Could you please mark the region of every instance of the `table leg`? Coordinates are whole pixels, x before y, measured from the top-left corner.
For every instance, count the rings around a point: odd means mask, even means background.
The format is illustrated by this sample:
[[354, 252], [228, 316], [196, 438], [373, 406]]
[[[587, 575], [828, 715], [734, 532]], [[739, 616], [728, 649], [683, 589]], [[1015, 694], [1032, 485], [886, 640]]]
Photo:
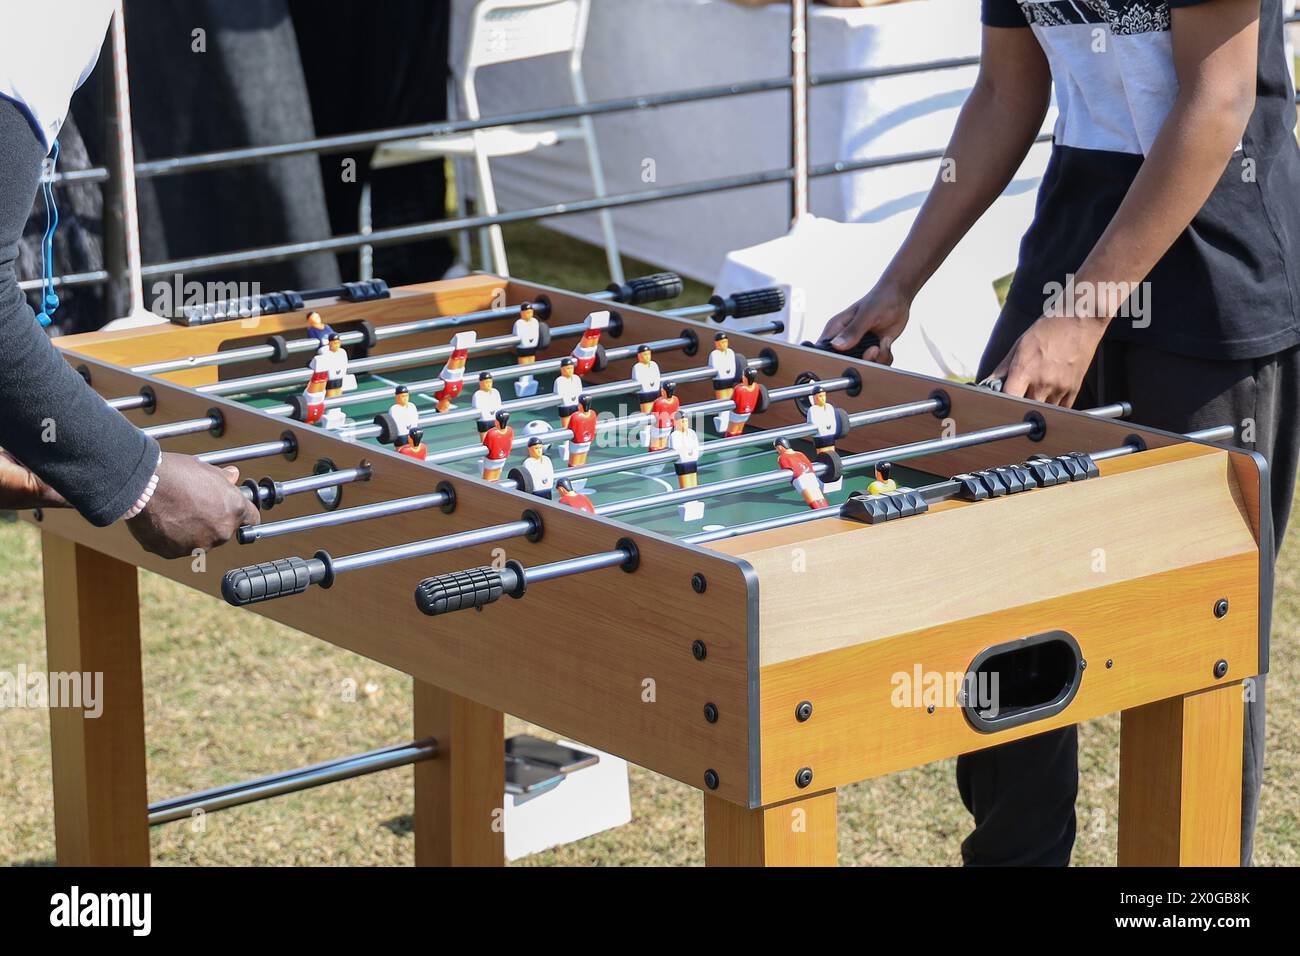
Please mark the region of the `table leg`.
[[1127, 710], [1122, 713], [1119, 812], [1119, 864], [1125, 866], [1238, 866], [1240, 861], [1241, 790], [1244, 705], [1242, 683], [1233, 683]]
[[89, 716], [85, 707], [52, 706], [50, 712], [56, 848], [58, 864], [80, 866], [149, 865], [150, 859], [137, 578], [136, 567], [46, 532], [42, 537], [48, 672], [52, 675], [70, 675], [98, 690], [99, 715]]
[[504, 754], [504, 714], [417, 679], [414, 683], [414, 738], [434, 737], [437, 742], [437, 757], [415, 764], [415, 859], [418, 866], [499, 866], [504, 864], [503, 803], [505, 787]]
[[804, 797], [751, 810], [710, 795], [704, 794], [706, 864], [710, 866], [835, 866], [837, 861], [837, 795], [834, 789]]

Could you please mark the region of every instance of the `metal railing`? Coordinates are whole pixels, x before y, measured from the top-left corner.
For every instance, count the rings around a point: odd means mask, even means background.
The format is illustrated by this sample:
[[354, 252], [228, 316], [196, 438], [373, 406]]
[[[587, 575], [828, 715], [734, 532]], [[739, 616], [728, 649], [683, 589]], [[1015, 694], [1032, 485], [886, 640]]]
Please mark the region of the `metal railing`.
[[[230, 267], [276, 263], [312, 254], [354, 251], [362, 247], [401, 244], [493, 225], [541, 220], [785, 182], [792, 184], [794, 210], [807, 209], [807, 186], [810, 179], [943, 158], [944, 150], [936, 149], [808, 166], [804, 176], [797, 149], [801, 123], [806, 120], [809, 89], [976, 66], [980, 58], [972, 56], [808, 75], [806, 85], [798, 80], [803, 58], [792, 57], [792, 75], [503, 114], [472, 120], [444, 121], [321, 137], [280, 144], [229, 149], [134, 163], [134, 178], [142, 179], [224, 169], [300, 155], [324, 155], [371, 148], [396, 140], [449, 135], [501, 126], [626, 113], [785, 90], [804, 99], [792, 109], [792, 161], [790, 166], [596, 198], [587, 198], [486, 215], [437, 220], [313, 240], [276, 244], [144, 265], [138, 270], [138, 281], [180, 273], [201, 273]], [[53, 174], [48, 179], [58, 186], [81, 183], [112, 185], [114, 171], [104, 166]], [[113, 278], [107, 268], [54, 277], [55, 287], [102, 285]], [[799, 30], [807, 0], [792, 0], [792, 31]], [[20, 281], [23, 290], [40, 288], [40, 279]], [[1288, 24], [1300, 22], [1300, 13], [1285, 19]], [[1041, 134], [1035, 142], [1051, 141], [1050, 134]]]

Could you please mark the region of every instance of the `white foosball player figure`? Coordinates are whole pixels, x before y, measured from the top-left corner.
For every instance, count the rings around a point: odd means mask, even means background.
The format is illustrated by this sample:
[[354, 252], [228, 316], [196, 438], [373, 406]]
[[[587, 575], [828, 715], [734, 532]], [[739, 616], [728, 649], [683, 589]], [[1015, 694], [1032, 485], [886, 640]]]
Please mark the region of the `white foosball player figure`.
[[[673, 416], [674, 429], [668, 439], [668, 447], [678, 455], [674, 467], [678, 480], [679, 488], [684, 489], [698, 487], [698, 460], [700, 456], [700, 443], [697, 433], [690, 425], [686, 415], [679, 410]], [[679, 513], [681, 520], [689, 522], [698, 521], [703, 517], [705, 505], [701, 499], [682, 503], [679, 507]]]
[[[715, 334], [714, 348], [709, 357], [708, 364], [714, 373], [713, 382], [714, 397], [718, 400], [731, 400], [734, 387], [738, 380], [740, 371], [738, 367], [737, 354], [730, 348], [727, 333], [723, 330]], [[724, 434], [729, 425], [729, 413], [721, 412], [714, 419], [715, 430]]]
[[[553, 384], [553, 394], [559, 398], [558, 413], [561, 428], [568, 428], [571, 415], [578, 410], [579, 400], [583, 390], [582, 380], [576, 373], [576, 361], [570, 356], [561, 360], [560, 371]], [[568, 456], [568, 441], [561, 444], [560, 457], [565, 460]]]
[[388, 411], [396, 426], [396, 431], [393, 437], [394, 446], [400, 446], [405, 443], [406, 438], [412, 428], [417, 427], [419, 422], [419, 411], [410, 401], [409, 389], [404, 385], [398, 385], [395, 390], [395, 401]]
[[480, 436], [487, 432], [493, 425], [497, 411], [501, 409], [503, 402], [499, 391], [495, 388], [491, 372], [485, 370], [479, 374], [479, 388], [471, 400], [474, 409], [478, 412], [477, 429]]
[[527, 456], [522, 464], [522, 470], [526, 474], [532, 493], [549, 500], [552, 498], [554, 483], [554, 466], [551, 460], [545, 453], [545, 445], [541, 438], [534, 436], [528, 439]]
[[[517, 362], [522, 365], [529, 365], [535, 363], [540, 344], [541, 324], [536, 317], [531, 302], [523, 302], [520, 307], [520, 315], [513, 325], [512, 332], [519, 340], [516, 350]], [[539, 384], [533, 375], [525, 375], [515, 380], [514, 388], [517, 397], [526, 397], [536, 394]]]
[[[817, 454], [835, 451], [835, 441], [839, 437], [840, 423], [837, 411], [829, 402], [827, 394], [822, 386], [818, 385], [813, 388], [806, 418], [807, 424], [817, 429], [812, 437]], [[842, 489], [843, 478], [831, 482], [824, 483], [823, 487], [826, 492], [836, 492]]]
[[648, 344], [638, 346], [631, 376], [637, 387], [637, 398], [641, 413], [650, 413], [654, 403], [660, 394], [661, 378], [660, 366], [653, 359], [653, 352]]
[[324, 427], [334, 429], [341, 428], [346, 422], [346, 416], [342, 409], [334, 408], [325, 413], [324, 407], [325, 399], [340, 396], [344, 391], [356, 389], [356, 377], [348, 373], [348, 356], [341, 346], [341, 339], [337, 333], [329, 332], [323, 344], [309, 364], [309, 368], [312, 374], [305, 392], [308, 403], [308, 423], [323, 419]]

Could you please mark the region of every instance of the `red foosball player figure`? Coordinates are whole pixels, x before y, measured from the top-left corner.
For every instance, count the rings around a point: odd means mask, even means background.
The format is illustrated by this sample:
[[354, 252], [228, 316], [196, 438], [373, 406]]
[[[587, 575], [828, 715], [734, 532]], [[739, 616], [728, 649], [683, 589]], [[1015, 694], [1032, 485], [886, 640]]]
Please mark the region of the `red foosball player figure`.
[[653, 352], [650, 346], [644, 344], [637, 347], [636, 361], [632, 369], [632, 378], [637, 386], [637, 396], [641, 413], [647, 413], [651, 411], [653, 404], [660, 393], [661, 375], [659, 366], [653, 359]]
[[801, 495], [811, 509], [826, 508], [828, 504], [823, 492], [821, 483], [810, 460], [803, 453], [793, 450], [785, 439], [777, 439], [774, 443], [774, 448], [778, 454], [778, 466], [792, 473], [792, 485]]
[[396, 426], [396, 432], [393, 437], [395, 447], [401, 447], [410, 431], [418, 425], [419, 411], [410, 401], [409, 389], [404, 385], [400, 385], [395, 388], [395, 402], [388, 411]]
[[502, 407], [502, 399], [499, 391], [495, 388], [491, 372], [485, 370], [479, 374], [479, 388], [472, 398], [472, 405], [478, 413], [477, 427], [480, 437], [491, 428], [497, 412]]
[[313, 311], [307, 315], [307, 335], [318, 343], [318, 347], [326, 345], [329, 337], [333, 332], [332, 328], [325, 323], [319, 312]]
[[726, 435], [735, 436], [743, 433], [745, 425], [753, 414], [761, 395], [761, 387], [757, 382], [757, 373], [752, 369], [745, 369], [741, 382], [736, 385], [732, 391], [733, 411], [730, 413]]
[[867, 489], [869, 494], [884, 494], [897, 491], [898, 487], [897, 482], [891, 477], [892, 465], [888, 462], [879, 462], [875, 470], [875, 479], [869, 484]]
[[572, 433], [573, 437], [569, 444], [568, 468], [576, 468], [586, 463], [589, 451], [596, 434], [597, 414], [592, 405], [590, 397], [584, 394], [579, 397], [579, 408], [569, 418], [566, 426]]
[[576, 363], [575, 374], [581, 376], [589, 374], [595, 366], [598, 347], [602, 330], [608, 327], [610, 320], [610, 312], [602, 310], [588, 315], [585, 321], [584, 332], [571, 354]]
[[438, 395], [437, 410], [441, 413], [449, 410], [453, 402], [460, 394], [463, 387], [464, 372], [470, 349], [476, 341], [476, 332], [472, 330], [458, 333], [453, 337], [451, 344], [453, 351], [439, 376], [443, 382], [443, 386]]
[[311, 374], [303, 393], [306, 403], [306, 414], [304, 420], [307, 424], [314, 424], [322, 418], [325, 410], [325, 394], [329, 377], [328, 362], [322, 358], [327, 354], [327, 349], [322, 348], [313, 358], [309, 364]]
[[583, 386], [581, 379], [576, 373], [576, 362], [572, 357], [565, 357], [561, 362], [559, 374], [553, 383], [553, 392], [559, 399], [558, 414], [562, 428], [569, 428], [569, 417], [577, 410]]
[[667, 448], [669, 437], [673, 430], [674, 418], [681, 406], [680, 399], [675, 396], [675, 382], [663, 382], [660, 386], [659, 398], [652, 403], [651, 412], [655, 417], [650, 446], [651, 451], [661, 451]]
[[427, 446], [422, 442], [423, 434], [423, 429], [414, 428], [408, 432], [405, 442], [396, 450], [401, 454], [423, 461], [427, 459]]
[[495, 426], [484, 433], [482, 440], [488, 455], [482, 460], [482, 477], [489, 482], [498, 480], [505, 463], [513, 449], [514, 431], [508, 424], [510, 414], [502, 409], [495, 415]]
[[[532, 302], [521, 302], [519, 317], [513, 325], [512, 334], [519, 339], [516, 351], [518, 365], [534, 365], [539, 348], [541, 325], [535, 316]], [[539, 385], [533, 375], [524, 375], [517, 379], [514, 386], [517, 398], [535, 394]]]
[[595, 514], [595, 508], [589, 497], [582, 493], [574, 490], [570, 482], [566, 479], [561, 479], [554, 484], [559, 494], [559, 503], [579, 511]]

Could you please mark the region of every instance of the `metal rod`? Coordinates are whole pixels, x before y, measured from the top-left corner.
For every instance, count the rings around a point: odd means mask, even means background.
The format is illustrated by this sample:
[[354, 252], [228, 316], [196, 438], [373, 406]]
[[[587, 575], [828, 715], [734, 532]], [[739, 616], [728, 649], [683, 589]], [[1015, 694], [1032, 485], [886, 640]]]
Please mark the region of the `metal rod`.
[[204, 418], [179, 421], [146, 427], [140, 430], [145, 434], [158, 440], [209, 431], [221, 425], [221, 419], [215, 415], [210, 415]]
[[[381, 341], [400, 336], [510, 318], [519, 315], [520, 307], [517, 305], [495, 309], [483, 310], [457, 315], [445, 316], [375, 327], [374, 336]], [[242, 348], [132, 366], [131, 371], [140, 374], [156, 374], [206, 366], [219, 366], [274, 357], [276, 350], [272, 345], [257, 345]], [[319, 341], [308, 337], [286, 341], [285, 350], [290, 354], [312, 352], [319, 348]], [[339, 333], [341, 343], [346, 346], [363, 342], [366, 336], [358, 330]], [[587, 294], [587, 298], [609, 300], [614, 293], [603, 291]]]
[[258, 458], [271, 457], [275, 455], [292, 453], [298, 444], [291, 437], [278, 440], [233, 447], [199, 454], [195, 456], [198, 461], [215, 466], [229, 464], [234, 462]]
[[450, 497], [444, 492], [434, 492], [304, 516], [239, 528], [238, 539], [241, 544], [250, 544], [263, 539], [309, 530], [383, 517], [436, 507], [440, 507], [448, 503]]
[[[225, 150], [179, 157], [166, 157], [136, 164], [136, 178], [148, 178], [229, 167], [308, 153], [326, 154], [373, 147], [397, 140], [440, 136], [521, 123], [545, 122], [658, 108], [789, 89], [792, 81], [790, 75], [693, 89], [640, 95], [559, 107], [495, 115], [474, 120], [459, 120], [358, 132], [285, 143]], [[979, 65], [978, 55], [957, 58], [809, 75], [809, 85], [815, 87], [946, 70]], [[53, 174], [48, 180], [56, 185], [106, 182], [110, 174], [102, 166]], [[1285, 22], [1298, 22], [1295, 17]]]
[[148, 807], [148, 819], [151, 826], [188, 818], [199, 812], [206, 813], [246, 804], [335, 782], [407, 765], [436, 757], [438, 753], [436, 739], [428, 738], [408, 744], [392, 746], [296, 769], [152, 803]]
[[[700, 458], [739, 448], [772, 443], [778, 438], [794, 439], [814, 435], [817, 427], [803, 423], [776, 428], [758, 430], [702, 442], [700, 448]], [[677, 461], [677, 451], [665, 449], [555, 471], [554, 478], [574, 480], [626, 469]], [[943, 404], [939, 399], [923, 401], [865, 411], [849, 415], [850, 428], [854, 428], [933, 412]], [[818, 384], [828, 391], [842, 390], [851, 384], [849, 379], [830, 379], [774, 390], [770, 394], [770, 400], [777, 401], [805, 397]], [[516, 484], [508, 479], [499, 483], [514, 489]], [[723, 404], [732, 407], [731, 400], [721, 400], [708, 405]]]
[[524, 576], [527, 585], [587, 571], [620, 565], [628, 560], [629, 553], [620, 549], [598, 553], [566, 559], [525, 569]]
[[498, 525], [475, 529], [435, 538], [363, 552], [332, 559], [331, 570], [335, 575], [345, 571], [362, 569], [396, 561], [419, 557], [486, 543], [491, 543], [527, 534], [535, 528], [534, 523], [526, 519]]
[[[196, 390], [205, 394], [219, 395], [248, 394], [307, 382], [313, 374], [309, 368], [304, 367], [231, 379], [199, 386]], [[451, 344], [402, 351], [369, 357], [349, 362], [349, 373], [391, 369], [449, 358], [454, 350]], [[504, 335], [477, 340], [469, 353], [475, 354], [507, 348], [518, 343], [518, 336]], [[581, 334], [584, 328], [582, 322], [552, 329], [552, 338], [567, 337]]]
[[[961, 435], [906, 444], [840, 458], [842, 467], [846, 471], [883, 461], [898, 461], [1026, 435], [1040, 426], [1036, 423], [1027, 421], [1010, 425], [997, 426]], [[790, 481], [790, 472], [783, 468], [767, 472], [725, 480], [597, 506], [595, 510], [598, 515], [612, 516], [733, 493]], [[811, 466], [818, 475], [825, 474], [826, 465], [816, 462]]]
[[[835, 506], [793, 513], [685, 536], [681, 540], [685, 543], [697, 545], [747, 534], [787, 527], [821, 519], [842, 516], [844, 503]], [[1144, 449], [1135, 444], [1130, 443], [1113, 448], [1089, 453], [1089, 457], [1095, 462], [1099, 462], [1136, 453]], [[1230, 437], [1233, 431], [1232, 426], [1226, 425], [1187, 433], [1183, 436], [1188, 440], [1212, 441], [1222, 437], [1225, 429]], [[946, 488], [951, 481], [941, 481], [914, 490], [924, 494]], [[1103, 409], [1092, 409], [1089, 414]]]
[[119, 411], [125, 411], [149, 407], [153, 404], [153, 398], [143, 393], [137, 393], [106, 400], [109, 407]]

